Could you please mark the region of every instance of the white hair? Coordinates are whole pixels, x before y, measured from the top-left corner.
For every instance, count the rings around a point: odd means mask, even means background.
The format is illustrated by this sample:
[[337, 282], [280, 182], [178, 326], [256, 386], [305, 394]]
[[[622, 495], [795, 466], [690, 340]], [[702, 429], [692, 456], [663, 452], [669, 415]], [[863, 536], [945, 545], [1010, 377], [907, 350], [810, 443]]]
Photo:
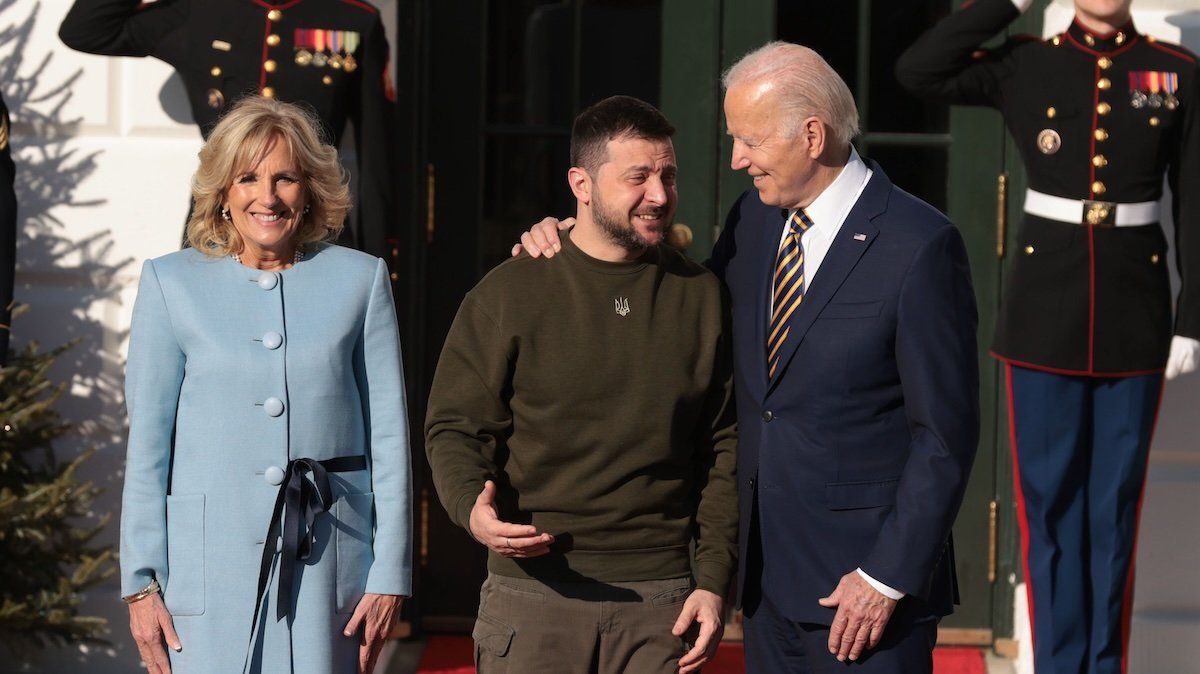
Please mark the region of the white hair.
[[793, 137], [800, 131], [800, 122], [814, 115], [830, 128], [833, 136], [840, 144], [848, 144], [859, 132], [859, 116], [854, 99], [846, 83], [819, 54], [810, 48], [782, 41], [773, 41], [745, 55], [724, 73], [722, 81], [726, 91], [738, 85], [765, 82], [771, 83], [775, 93], [774, 103], [786, 112], [783, 133]]

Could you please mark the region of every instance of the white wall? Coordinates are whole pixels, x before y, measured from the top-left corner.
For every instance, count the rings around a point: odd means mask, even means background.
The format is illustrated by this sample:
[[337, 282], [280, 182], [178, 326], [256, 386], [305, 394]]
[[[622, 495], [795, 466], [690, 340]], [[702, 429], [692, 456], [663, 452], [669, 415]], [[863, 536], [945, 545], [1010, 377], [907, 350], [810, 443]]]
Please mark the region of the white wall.
[[[0, 0], [0, 86], [13, 118], [12, 145], [18, 173], [19, 235], [15, 299], [30, 310], [14, 320], [14, 345], [36, 340], [47, 349], [77, 338], [81, 343], [62, 357], [53, 375], [71, 386], [57, 407], [78, 432], [58, 445], [62, 455], [87, 447], [99, 448], [86, 474], [107, 489], [96, 510], [118, 513], [124, 455], [123, 367], [129, 321], [142, 261], [177, 249], [188, 204], [190, 179], [201, 142], [181, 83], [170, 67], [154, 59], [113, 58], [85, 55], [68, 50], [57, 38], [58, 26], [71, 4], [70, 0]], [[127, 631], [128, 620], [115, 577], [88, 595], [85, 611], [109, 618], [111, 648], [73, 648], [47, 654], [41, 661], [20, 671], [122, 673], [139, 670], [139, 661]], [[394, 45], [395, 0], [378, 1]], [[102, 539], [116, 545], [115, 520]], [[0, 671], [13, 671], [6, 661]]]

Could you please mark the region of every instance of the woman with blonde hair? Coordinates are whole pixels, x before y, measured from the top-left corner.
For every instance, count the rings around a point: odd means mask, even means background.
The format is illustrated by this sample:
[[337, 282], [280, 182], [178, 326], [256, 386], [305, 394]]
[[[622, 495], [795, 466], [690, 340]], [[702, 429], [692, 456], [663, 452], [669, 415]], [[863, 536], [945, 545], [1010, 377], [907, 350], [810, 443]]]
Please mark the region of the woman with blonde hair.
[[133, 315], [126, 382], [130, 427], [121, 527], [121, 577], [135, 641], [150, 672], [284, 672], [330, 674], [370, 671], [411, 584], [410, 481], [407, 422], [399, 340], [387, 268], [382, 260], [332, 244], [350, 204], [347, 182], [334, 148], [322, 142], [316, 121], [294, 105], [250, 97], [233, 108], [214, 129], [203, 149], [193, 184], [194, 208], [188, 230], [191, 247], [145, 262]]

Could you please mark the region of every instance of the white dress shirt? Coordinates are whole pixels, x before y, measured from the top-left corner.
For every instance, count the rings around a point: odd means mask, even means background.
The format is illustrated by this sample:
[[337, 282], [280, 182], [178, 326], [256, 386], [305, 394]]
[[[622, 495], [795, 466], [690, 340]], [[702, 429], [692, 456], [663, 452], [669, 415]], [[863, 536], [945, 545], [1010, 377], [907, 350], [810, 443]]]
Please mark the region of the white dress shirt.
[[[804, 255], [804, 292], [811, 285], [827, 252], [853, 206], [861, 195], [873, 173], [861, 159], [852, 146], [851, 153], [846, 164], [834, 181], [804, 210], [813, 224], [802, 234], [801, 239]], [[779, 248], [790, 231], [787, 225], [798, 209], [791, 209], [780, 225]], [[772, 292], [768, 300], [768, 315], [770, 315], [774, 288], [772, 284]]]
[[[862, 160], [855, 149], [851, 146], [851, 152], [846, 164], [834, 181], [804, 210], [813, 224], [800, 236], [804, 255], [804, 292], [811, 285], [818, 272], [823, 260], [851, 210], [865, 189], [873, 173]], [[859, 568], [856, 572], [877, 591], [893, 600], [900, 600], [906, 594], [878, 581]], [[780, 249], [790, 230], [787, 224], [795, 214], [797, 209], [791, 209], [781, 224]], [[768, 300], [768, 316], [773, 308], [774, 286]]]

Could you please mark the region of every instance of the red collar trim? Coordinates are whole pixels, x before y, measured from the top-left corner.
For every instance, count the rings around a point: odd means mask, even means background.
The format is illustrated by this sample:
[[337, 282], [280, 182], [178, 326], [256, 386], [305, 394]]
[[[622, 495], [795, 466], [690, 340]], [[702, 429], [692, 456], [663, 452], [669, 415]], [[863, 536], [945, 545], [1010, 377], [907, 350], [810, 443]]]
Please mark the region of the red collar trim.
[[1066, 37], [1069, 43], [1074, 47], [1084, 52], [1097, 57], [1107, 57], [1111, 58], [1124, 53], [1134, 46], [1139, 40], [1141, 36], [1134, 33], [1125, 44], [1116, 49], [1108, 51], [1102, 51], [1089, 47], [1078, 40], [1072, 33], [1068, 31]]
[[264, 0], [249, 0], [254, 4], [268, 10], [279, 10], [281, 11], [289, 8], [302, 2], [304, 0], [289, 0], [284, 2], [274, 3], [268, 2]]
[[[1140, 36], [1135, 27], [1132, 18], [1118, 29], [1107, 33], [1096, 33], [1086, 28], [1079, 22], [1078, 17], [1075, 17], [1065, 33], [1066, 37], [1078, 47], [1091, 54], [1111, 56], [1124, 51], [1138, 40]], [[1117, 46], [1114, 39], [1118, 33], [1122, 33], [1128, 38], [1124, 45]], [[1086, 41], [1089, 36], [1097, 43], [1093, 46], [1087, 46]]]

